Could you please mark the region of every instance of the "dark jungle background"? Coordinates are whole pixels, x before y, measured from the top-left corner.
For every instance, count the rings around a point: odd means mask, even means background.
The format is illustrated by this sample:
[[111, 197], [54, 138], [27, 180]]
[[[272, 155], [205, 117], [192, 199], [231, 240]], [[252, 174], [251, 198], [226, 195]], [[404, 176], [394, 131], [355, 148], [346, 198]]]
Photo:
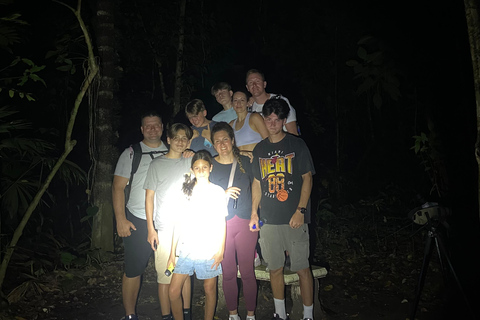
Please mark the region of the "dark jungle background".
[[[81, 103], [72, 136], [77, 143], [27, 223], [10, 262], [4, 282], [0, 286], [5, 297], [17, 286], [57, 269], [78, 268], [108, 260], [108, 252], [121, 252], [121, 241], [115, 237], [111, 208], [110, 185], [116, 160], [122, 150], [140, 139], [140, 113], [153, 107], [162, 114], [164, 123], [186, 122], [182, 109], [190, 99], [199, 98], [205, 101], [209, 119], [222, 108], [210, 94], [211, 85], [224, 80], [236, 90], [245, 90], [245, 71], [251, 68], [261, 69], [266, 75], [267, 91], [286, 95], [296, 110], [302, 137], [310, 148], [316, 168], [312, 199], [317, 212], [314, 227], [314, 259], [332, 264], [330, 257], [344, 249], [325, 245], [326, 234], [342, 238], [341, 245], [388, 253], [400, 250], [386, 238], [407, 237], [406, 243], [415, 242], [416, 269], [421, 262], [425, 229], [409, 238], [419, 228], [408, 219], [407, 212], [429, 200], [450, 208], [448, 246], [455, 269], [472, 302], [477, 300], [479, 240], [478, 179], [474, 151], [477, 130], [472, 69], [463, 1], [403, 1], [399, 2], [334, 0], [283, 2], [270, 0], [256, 1], [175, 0], [171, 1], [137, 0], [83, 0], [81, 12], [102, 68], [101, 74]], [[16, 228], [37, 191], [62, 151], [70, 113], [85, 76], [87, 50], [78, 22], [71, 10], [57, 1], [0, 0], [0, 100], [1, 218], [0, 246], [2, 259]], [[455, 293], [449, 300], [453, 306], [463, 303]], [[179, 34], [183, 35], [183, 52], [179, 52]], [[76, 9], [77, 1], [64, 0], [70, 6]], [[414, 284], [418, 272], [411, 275]], [[100, 55], [99, 49], [110, 48]]]

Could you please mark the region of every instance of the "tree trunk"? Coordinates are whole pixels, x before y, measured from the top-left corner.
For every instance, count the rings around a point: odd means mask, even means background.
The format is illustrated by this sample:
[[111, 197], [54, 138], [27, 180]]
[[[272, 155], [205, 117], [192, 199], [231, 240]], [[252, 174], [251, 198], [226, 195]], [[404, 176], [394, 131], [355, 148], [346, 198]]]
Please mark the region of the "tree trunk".
[[81, 16], [81, 0], [78, 0], [77, 8], [75, 9], [59, 1], [55, 1], [69, 8], [75, 15], [81, 27], [88, 50], [88, 68], [86, 71], [85, 80], [82, 85], [81, 89], [76, 98], [70, 116], [66, 131], [65, 142], [65, 150], [59, 158], [39, 190], [28, 207], [21, 221], [15, 230], [12, 238], [4, 256], [0, 268], [0, 292], [3, 285], [8, 265], [18, 242], [28, 221], [57, 172], [69, 154], [74, 148], [76, 141], [71, 139], [72, 133], [79, 107], [87, 91], [97, 75], [98, 71], [98, 67], [95, 61], [90, 37], [86, 27]]
[[[477, 124], [477, 140], [475, 146], [475, 156], [477, 161], [478, 171], [478, 191], [477, 191], [480, 210], [480, 36], [479, 32], [480, 28], [477, 3], [476, 0], [464, 0], [469, 39], [471, 52], [473, 71], [476, 104]], [[480, 217], [480, 211], [479, 213], [479, 219]]]
[[178, 40], [177, 55], [175, 78], [174, 104], [172, 119], [175, 117], [180, 110], [181, 100], [182, 83], [183, 63], [184, 40], [185, 20], [185, 16], [186, 0], [180, 0], [179, 28]]
[[92, 187], [93, 205], [99, 209], [93, 220], [92, 235], [92, 248], [98, 248], [104, 251], [113, 251], [113, 208], [111, 198], [111, 191], [112, 175], [117, 154], [114, 141], [114, 131], [112, 127], [114, 121], [115, 95], [116, 82], [115, 75], [115, 52], [114, 5], [113, 0], [99, 0], [97, 4], [96, 39], [100, 60], [101, 74], [97, 100], [93, 99], [93, 108], [91, 114], [95, 118], [91, 122], [93, 126], [94, 139], [90, 144], [94, 146], [93, 154], [94, 172]]

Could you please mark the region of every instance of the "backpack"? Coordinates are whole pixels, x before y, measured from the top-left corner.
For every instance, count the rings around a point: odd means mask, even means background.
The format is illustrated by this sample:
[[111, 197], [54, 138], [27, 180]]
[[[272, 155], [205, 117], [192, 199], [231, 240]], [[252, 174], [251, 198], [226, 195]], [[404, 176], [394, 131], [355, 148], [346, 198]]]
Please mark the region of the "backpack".
[[154, 159], [154, 154], [162, 154], [162, 155], [167, 153], [167, 151], [157, 151], [143, 152], [141, 148], [140, 142], [139, 142], [130, 146], [130, 158], [132, 158], [133, 157], [131, 173], [130, 177], [129, 182], [125, 188], [125, 206], [128, 202], [129, 198], [134, 176], [137, 171], [143, 155], [150, 155], [151, 158]]

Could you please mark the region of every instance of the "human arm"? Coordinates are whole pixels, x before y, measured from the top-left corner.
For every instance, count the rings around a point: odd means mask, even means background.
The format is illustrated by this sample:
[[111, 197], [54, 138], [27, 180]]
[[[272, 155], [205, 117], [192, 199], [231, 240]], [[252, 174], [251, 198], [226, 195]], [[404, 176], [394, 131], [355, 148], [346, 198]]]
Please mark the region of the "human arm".
[[128, 178], [122, 177], [114, 174], [114, 177], [112, 187], [112, 198], [113, 206], [116, 222], [117, 230], [117, 234], [121, 237], [127, 237], [131, 235], [131, 229], [136, 230], [135, 226], [131, 221], [127, 220], [125, 210], [125, 188], [129, 180]]
[[255, 101], [253, 97], [250, 97], [247, 102], [247, 107], [252, 107]]
[[212, 144], [213, 145], [212, 141], [211, 140], [211, 132], [210, 123], [208, 124], [207, 125], [206, 129], [203, 130], [201, 136], [202, 134], [202, 137], [209, 141], [211, 145]]
[[198, 130], [193, 130], [193, 135], [191, 140], [195, 139], [195, 138], [199, 137], [199, 134]]
[[264, 120], [262, 116], [257, 113], [254, 113], [250, 115], [249, 124], [252, 129], [253, 130], [261, 135], [262, 139], [264, 139], [268, 137], [268, 131], [264, 122]]
[[186, 149], [182, 154], [182, 157], [185, 158], [192, 158], [195, 154], [195, 152], [194, 151], [190, 149]]
[[[250, 223], [249, 222], [250, 231], [254, 232], [258, 232], [260, 228], [259, 227], [258, 207], [259, 207], [261, 196], [261, 187], [260, 182], [258, 179], [254, 178], [252, 184], [252, 209]], [[252, 228], [255, 224], [256, 228], [254, 229]]]
[[291, 133], [291, 134], [299, 136], [298, 135], [297, 121], [293, 121], [285, 124], [285, 128], [287, 129], [287, 132]]
[[311, 171], [310, 171], [302, 175], [302, 183], [300, 199], [296, 210], [291, 219], [290, 220], [289, 225], [294, 229], [298, 228], [304, 224], [304, 214], [301, 213], [298, 207], [302, 208], [306, 208], [309, 200], [312, 188], [313, 180]]
[[223, 222], [219, 225], [219, 229], [220, 227], [222, 231], [221, 240], [221, 244], [218, 251], [214, 254], [212, 258], [214, 261], [211, 267], [211, 269], [213, 269], [217, 270], [219, 265], [220, 265], [223, 260], [224, 254], [226, 235], [226, 222], [224, 217], [222, 220]]
[[178, 243], [180, 232], [179, 228], [176, 225], [173, 230], [172, 239], [172, 244], [169, 258], [167, 263], [167, 267], [171, 265], [173, 265], [174, 268], [176, 264], [176, 251]]
[[240, 150], [240, 155], [242, 155], [248, 157], [250, 161], [251, 164], [253, 160], [253, 155], [252, 151], [242, 150]]
[[241, 189], [237, 187], [232, 187], [234, 186], [230, 187], [225, 190], [225, 193], [228, 201], [229, 198], [235, 199], [238, 199], [240, 195], [241, 191]]
[[146, 189], [145, 204], [145, 208], [147, 224], [147, 228], [148, 232], [147, 241], [151, 244], [152, 250], [156, 251], [156, 246], [159, 243], [158, 234], [154, 227], [153, 217], [155, 192], [154, 190]]

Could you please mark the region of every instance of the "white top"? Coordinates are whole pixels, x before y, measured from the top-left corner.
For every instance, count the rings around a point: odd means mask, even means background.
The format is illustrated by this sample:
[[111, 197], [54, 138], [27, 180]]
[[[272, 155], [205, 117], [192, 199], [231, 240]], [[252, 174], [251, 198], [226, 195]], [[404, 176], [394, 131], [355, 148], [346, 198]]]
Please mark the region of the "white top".
[[[291, 123], [289, 122], [297, 121], [296, 115], [296, 111], [295, 110], [291, 105], [289, 101], [286, 97], [282, 96], [281, 98], [286, 101], [290, 109], [289, 114], [288, 114], [286, 123]], [[262, 109], [264, 105], [265, 104], [257, 104], [255, 101], [252, 106], [252, 111], [259, 113], [263, 116], [262, 113]], [[274, 96], [276, 96], [276, 94], [269, 94], [270, 96], [270, 98]], [[284, 126], [284, 130], [286, 131], [286, 129]]]
[[[130, 196], [126, 208], [135, 216], [146, 221], [145, 206], [145, 190], [142, 188], [146, 177], [149, 166], [152, 160], [151, 155], [142, 155], [142, 157], [138, 168], [133, 178], [133, 183], [131, 186]], [[117, 163], [114, 174], [115, 175], [130, 179], [133, 159], [133, 150], [131, 147], [124, 150], [124, 151], [120, 156]], [[166, 146], [162, 143], [160, 147], [156, 148], [151, 148], [142, 142], [139, 142], [143, 152], [160, 151], [167, 151]], [[152, 155], [157, 158], [160, 154], [156, 154]]]
[[181, 214], [175, 226], [176, 233], [179, 227], [180, 235], [178, 245], [177, 254], [184, 257], [187, 256], [193, 259], [211, 259], [214, 254], [218, 252], [223, 240], [223, 235], [225, 231], [225, 219], [228, 214], [226, 199], [224, 189], [217, 185], [210, 183], [201, 187], [195, 186], [189, 201], [184, 195], [181, 207]]

